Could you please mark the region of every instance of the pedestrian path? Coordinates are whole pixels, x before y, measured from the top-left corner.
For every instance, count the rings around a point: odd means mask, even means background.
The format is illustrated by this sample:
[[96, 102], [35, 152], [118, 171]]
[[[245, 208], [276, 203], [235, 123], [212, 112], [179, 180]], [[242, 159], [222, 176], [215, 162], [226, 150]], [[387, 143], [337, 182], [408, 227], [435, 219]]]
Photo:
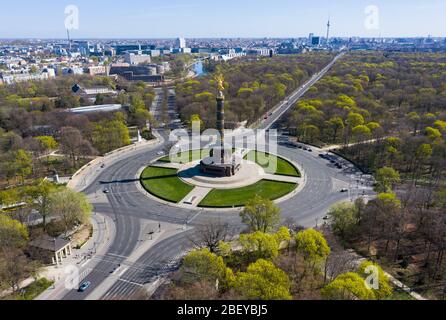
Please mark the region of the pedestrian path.
[[196, 208], [202, 201], [213, 189], [213, 188], [200, 187], [196, 187], [179, 203], [185, 208]]

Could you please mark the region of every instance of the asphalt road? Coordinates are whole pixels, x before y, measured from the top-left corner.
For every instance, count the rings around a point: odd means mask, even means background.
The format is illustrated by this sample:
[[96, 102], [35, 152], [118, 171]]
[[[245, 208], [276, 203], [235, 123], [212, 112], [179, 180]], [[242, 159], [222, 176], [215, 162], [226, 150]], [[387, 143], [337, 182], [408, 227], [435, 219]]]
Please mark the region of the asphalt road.
[[[149, 220], [182, 225], [196, 226], [206, 222], [209, 217], [218, 217], [238, 230], [243, 228], [237, 211], [225, 213], [189, 210], [182, 209], [161, 204], [147, 197], [138, 190], [136, 176], [138, 171], [156, 157], [163, 145], [150, 150], [142, 150], [118, 161], [112, 165], [106, 167], [98, 177], [84, 192], [88, 194], [100, 194], [105, 188], [111, 192], [107, 195], [108, 203], [95, 204], [95, 211], [106, 214], [114, 219], [116, 226], [116, 236], [106, 256], [95, 258], [101, 261], [84, 280], [93, 283], [86, 293], [79, 293], [73, 289], [64, 299], [75, 300], [85, 299], [88, 294], [109, 277], [112, 271], [120, 265], [133, 253], [140, 241], [142, 221]], [[357, 171], [351, 166], [343, 170], [337, 169], [329, 162], [318, 157], [318, 153], [281, 145], [278, 149], [278, 153], [301, 165], [307, 174], [307, 181], [303, 190], [291, 199], [279, 204], [284, 219], [293, 218], [297, 224], [313, 228], [317, 222], [322, 223], [328, 209], [334, 204], [348, 199], [348, 194], [339, 192], [343, 188], [348, 188], [352, 183], [352, 177]], [[183, 252], [191, 245], [189, 239], [194, 230], [178, 234], [159, 243], [147, 251], [134, 265], [125, 266], [129, 268], [104, 295], [103, 299], [129, 299], [145, 284], [151, 282], [155, 277], [169, 272]]]
[[[64, 297], [65, 300], [83, 300], [101, 284], [112, 277], [116, 278], [114, 283], [101, 298], [111, 300], [138, 298], [143, 285], [150, 283], [156, 278], [173, 270], [183, 254], [191, 247], [190, 237], [193, 237], [195, 227], [206, 222], [211, 217], [218, 217], [232, 226], [235, 234], [243, 228], [239, 216], [239, 211], [223, 212], [188, 210], [161, 204], [141, 193], [137, 187], [139, 182], [136, 177], [139, 170], [150, 163], [165, 146], [163, 143], [148, 150], [139, 150], [102, 169], [102, 173], [83, 191], [91, 196], [101, 194], [105, 188], [110, 191], [107, 195], [108, 203], [94, 204], [94, 210], [112, 218], [116, 225], [116, 235], [107, 253], [103, 256], [94, 257], [100, 261], [83, 281], [90, 281], [92, 285], [85, 294], [73, 290]], [[278, 149], [279, 154], [299, 164], [305, 171], [307, 180], [303, 190], [294, 197], [279, 204], [284, 219], [291, 218], [298, 224], [307, 227], [313, 227], [321, 223], [329, 208], [339, 202], [349, 200], [349, 194], [339, 192], [343, 188], [351, 188], [358, 176], [358, 170], [351, 165], [341, 170], [336, 168], [329, 162], [319, 157], [317, 152], [310, 152], [290, 146], [283, 140]], [[190, 226], [188, 231], [178, 233], [161, 241], [149, 249], [134, 263], [125, 265], [125, 260], [130, 257], [141, 242], [142, 224], [146, 220]], [[286, 110], [277, 111], [277, 115], [261, 125], [267, 130]], [[111, 273], [120, 266], [125, 267], [124, 272], [118, 276]], [[364, 189], [365, 194], [372, 194], [371, 189]], [[295, 97], [304, 94], [299, 91]], [[320, 77], [316, 77], [312, 81], [316, 82]]]
[[278, 106], [274, 110], [272, 115], [267, 118], [269, 119], [263, 119], [260, 128], [266, 130], [270, 129], [272, 125], [276, 122], [295, 105], [296, 102], [316, 83], [330, 70], [337, 61], [345, 55], [345, 52], [341, 52], [323, 69], [318, 73], [312, 76], [313, 77], [302, 86], [287, 97], [287, 99]]

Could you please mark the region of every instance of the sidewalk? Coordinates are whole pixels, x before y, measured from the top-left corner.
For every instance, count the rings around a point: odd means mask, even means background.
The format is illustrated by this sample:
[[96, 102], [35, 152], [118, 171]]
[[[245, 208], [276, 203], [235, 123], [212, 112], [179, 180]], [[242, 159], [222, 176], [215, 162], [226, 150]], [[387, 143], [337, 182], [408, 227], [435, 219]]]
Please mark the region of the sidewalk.
[[112, 243], [116, 232], [114, 224], [112, 220], [106, 216], [97, 213], [92, 216], [93, 230], [93, 237], [80, 249], [73, 249], [73, 254], [66, 259], [64, 259], [62, 265], [47, 267], [39, 275], [55, 282], [54, 286], [50, 288], [37, 297], [35, 300], [58, 300], [71, 290], [66, 288], [66, 283], [73, 271], [77, 269], [80, 282], [87, 276], [94, 266], [92, 262], [94, 256], [104, 254], [108, 249]]

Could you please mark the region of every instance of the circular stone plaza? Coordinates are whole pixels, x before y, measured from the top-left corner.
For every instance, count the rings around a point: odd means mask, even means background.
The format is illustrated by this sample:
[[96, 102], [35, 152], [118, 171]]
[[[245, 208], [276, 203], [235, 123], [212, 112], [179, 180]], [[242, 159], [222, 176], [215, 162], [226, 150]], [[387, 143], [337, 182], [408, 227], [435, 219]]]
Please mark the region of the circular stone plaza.
[[[247, 150], [243, 153], [244, 158], [236, 174], [229, 176], [216, 176], [211, 173], [206, 173], [201, 170], [201, 161], [209, 154], [211, 150], [197, 150], [182, 154], [186, 161], [173, 162], [167, 157], [158, 159], [143, 171], [141, 175], [141, 184], [151, 197], [163, 203], [192, 208], [230, 208], [241, 207], [257, 195], [279, 202], [295, 195], [303, 186], [303, 176], [298, 166], [283, 158], [269, 154]], [[253, 157], [254, 161], [248, 160]]]
[[236, 149], [225, 143], [224, 101], [222, 81], [220, 84], [220, 92], [217, 98], [217, 124], [218, 138], [216, 143], [207, 149], [199, 149], [178, 153], [157, 159], [143, 171], [140, 177], [141, 184], [151, 197], [161, 202], [188, 208], [217, 209], [242, 207], [257, 195], [277, 202], [285, 200], [295, 195], [303, 186], [304, 181], [303, 172], [297, 165], [282, 157], [269, 153], [246, 149]]

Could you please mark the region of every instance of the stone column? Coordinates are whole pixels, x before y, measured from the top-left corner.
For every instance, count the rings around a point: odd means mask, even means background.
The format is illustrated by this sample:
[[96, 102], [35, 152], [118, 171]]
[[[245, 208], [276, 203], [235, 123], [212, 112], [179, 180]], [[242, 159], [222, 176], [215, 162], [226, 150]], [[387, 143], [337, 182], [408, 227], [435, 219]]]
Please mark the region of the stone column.
[[222, 92], [220, 92], [219, 95], [216, 100], [217, 100], [217, 129], [220, 135], [220, 139], [219, 143], [221, 147], [220, 163], [224, 163], [224, 155], [225, 149], [224, 151], [225, 136], [224, 132], [225, 124], [225, 115], [224, 104], [225, 98]]

